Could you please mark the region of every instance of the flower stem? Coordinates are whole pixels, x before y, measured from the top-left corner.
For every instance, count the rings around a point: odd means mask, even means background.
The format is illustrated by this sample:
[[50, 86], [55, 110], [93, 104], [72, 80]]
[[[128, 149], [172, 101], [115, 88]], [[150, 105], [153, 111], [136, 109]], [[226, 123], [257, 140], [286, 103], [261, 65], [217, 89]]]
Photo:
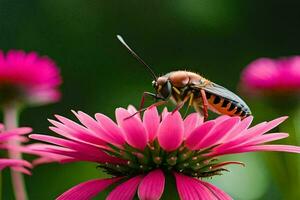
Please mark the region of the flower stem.
[[[14, 192], [14, 193], [16, 200], [25, 200], [27, 199], [27, 195], [24, 181], [23, 174], [20, 172], [11, 169], [11, 175]], [[13, 104], [11, 104], [4, 107], [4, 124], [6, 129], [9, 130], [15, 128], [17, 128], [18, 124], [18, 114], [17, 105]], [[22, 159], [22, 153], [16, 150], [9, 150], [9, 157], [13, 159]], [[19, 141], [14, 138], [8, 142], [10, 146], [18, 146], [20, 145], [20, 141]]]

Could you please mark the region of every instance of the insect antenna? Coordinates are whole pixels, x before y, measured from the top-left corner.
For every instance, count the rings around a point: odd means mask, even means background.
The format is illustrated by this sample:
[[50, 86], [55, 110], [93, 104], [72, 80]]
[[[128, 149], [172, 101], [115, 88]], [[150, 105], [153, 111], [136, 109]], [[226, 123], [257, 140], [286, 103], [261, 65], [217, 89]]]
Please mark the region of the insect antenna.
[[145, 61], [144, 61], [131, 49], [120, 35], [117, 35], [117, 38], [128, 51], [141, 63], [146, 67], [156, 81], [157, 79], [157, 77], [154, 72], [150, 67], [150, 66], [145, 63]]

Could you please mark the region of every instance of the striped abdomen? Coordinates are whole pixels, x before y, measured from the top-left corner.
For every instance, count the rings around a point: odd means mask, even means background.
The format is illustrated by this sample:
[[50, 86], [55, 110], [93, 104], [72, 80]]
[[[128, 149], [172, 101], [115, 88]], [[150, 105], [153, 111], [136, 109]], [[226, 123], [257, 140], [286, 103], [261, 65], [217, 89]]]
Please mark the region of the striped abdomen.
[[215, 112], [231, 116], [239, 116], [243, 118], [248, 116], [251, 115], [250, 109], [245, 105], [244, 105], [241, 103], [237, 102], [224, 98], [220, 96], [215, 95], [208, 92], [206, 92], [206, 96], [209, 104], [209, 109], [210, 109]]

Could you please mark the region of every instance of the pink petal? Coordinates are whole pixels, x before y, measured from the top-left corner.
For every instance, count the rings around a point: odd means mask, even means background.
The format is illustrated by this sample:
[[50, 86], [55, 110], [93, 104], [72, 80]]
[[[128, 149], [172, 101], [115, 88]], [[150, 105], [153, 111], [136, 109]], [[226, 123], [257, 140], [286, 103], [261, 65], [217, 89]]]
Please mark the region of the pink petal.
[[200, 149], [209, 147], [213, 145], [217, 144], [217, 142], [221, 140], [227, 133], [235, 127], [235, 125], [239, 123], [240, 119], [239, 117], [231, 117], [214, 126], [214, 129], [212, 130], [205, 136], [203, 138], [199, 143], [199, 144], [196, 149]]
[[144, 127], [145, 127], [148, 134], [149, 140], [149, 141], [153, 141], [156, 137], [157, 136], [157, 132], [160, 121], [160, 117], [159, 115], [156, 107], [151, 107], [144, 112], [143, 121]]
[[261, 134], [265, 133], [269, 131], [280, 124], [288, 118], [288, 116], [282, 116], [284, 117], [280, 117], [269, 122], [267, 124], [264, 128], [264, 129]]
[[254, 145], [261, 144], [273, 141], [279, 140], [285, 138], [289, 136], [289, 134], [285, 133], [268, 133], [270, 134], [266, 134], [259, 137], [257, 137], [243, 144], [243, 146], [246, 145]]
[[162, 121], [159, 127], [158, 132], [158, 140], [160, 145], [164, 150], [168, 151], [172, 151], [177, 149], [181, 144], [183, 140], [183, 131], [184, 133], [183, 121], [179, 112], [176, 111], [175, 113], [169, 113]]
[[4, 142], [8, 140], [9, 138], [14, 136], [27, 134], [31, 132], [32, 130], [31, 128], [27, 127], [22, 127], [20, 128], [12, 129], [5, 131], [1, 132], [0, 135], [0, 142]]
[[285, 145], [259, 145], [255, 146], [252, 146], [241, 148], [236, 151], [241, 152], [245, 152], [262, 151], [272, 151], [285, 152], [296, 153], [300, 153], [300, 148], [299, 146]]
[[231, 117], [227, 115], [222, 115], [220, 116], [215, 119], [214, 119], [217, 124], [222, 122], [227, 119]]
[[178, 173], [174, 173], [174, 177], [175, 175], [177, 189], [181, 200], [220, 200], [217, 198], [221, 195], [218, 196], [211, 191], [207, 186], [203, 184], [203, 182], [197, 179], [183, 175]]
[[140, 113], [137, 113], [137, 109], [132, 105], [129, 105], [127, 108], [127, 110], [132, 116], [133, 114], [135, 118], [136, 116], [139, 120], [140, 118], [141, 120]]
[[98, 154], [94, 154], [89, 152], [85, 152], [73, 150], [66, 148], [53, 145], [41, 144], [37, 145], [35, 145], [31, 147], [31, 150], [36, 151], [42, 152], [46, 153], [57, 154], [60, 156], [64, 156], [74, 158], [81, 161], [87, 161], [101, 163], [106, 163], [104, 162], [112, 163], [116, 163], [120, 164], [124, 162], [124, 161], [117, 158], [116, 157], [112, 157], [105, 153], [100, 151]]
[[206, 182], [199, 180], [202, 184], [206, 186], [217, 198], [215, 199], [222, 200], [231, 200], [234, 198], [232, 198], [226, 193], [215, 186], [207, 182]]
[[227, 142], [231, 140], [233, 140], [239, 136], [239, 134], [240, 134], [244, 131], [249, 127], [253, 120], [253, 116], [250, 116], [246, 118], [241, 121], [230, 133], [225, 136], [222, 140], [223, 143]]
[[123, 145], [125, 143], [125, 139], [123, 134], [119, 127], [108, 117], [102, 114], [98, 113], [95, 116], [96, 119], [102, 126], [114, 139], [118, 144]]
[[198, 126], [203, 123], [203, 117], [198, 114], [200, 113], [193, 113], [189, 115], [184, 119], [184, 137], [185, 139], [188, 138], [189, 134]]
[[13, 170], [16, 171], [23, 173], [23, 174], [32, 175], [32, 173], [27, 169], [23, 167], [19, 166], [15, 167], [12, 167]]
[[[130, 117], [131, 115], [128, 111], [122, 108], [118, 108], [117, 110], [116, 108], [116, 115], [117, 121], [120, 127], [121, 127], [125, 134], [127, 143], [132, 146], [141, 150], [145, 150], [143, 149], [147, 146], [148, 139], [147, 133], [141, 121], [135, 117]], [[129, 117], [131, 118], [126, 118]]]
[[151, 171], [141, 182], [138, 189], [138, 193], [139, 199], [144, 200], [159, 200], [163, 194], [165, 182], [165, 178], [163, 173], [160, 169], [156, 169], [158, 170]]
[[136, 193], [137, 188], [139, 184], [143, 178], [143, 176], [139, 175], [141, 176], [138, 176], [131, 178], [125, 182], [119, 185], [107, 196], [106, 200], [132, 200]]
[[190, 149], [193, 150], [197, 149], [197, 147], [200, 143], [203, 138], [204, 137], [209, 133], [215, 124], [215, 122], [213, 121], [207, 121], [198, 127], [193, 131], [191, 133], [188, 137], [185, 142], [186, 146]]
[[98, 148], [81, 143], [74, 142], [72, 141], [59, 138], [51, 136], [45, 135], [35, 134], [31, 134], [29, 137], [29, 138], [46, 142], [50, 143], [64, 147], [66, 147], [73, 150], [81, 152], [84, 152], [88, 154], [100, 155], [104, 153]]
[[169, 114], [170, 113], [167, 108], [168, 107], [165, 107], [162, 112], [161, 114], [162, 118], [161, 116], [162, 120], [168, 115], [166, 114]]
[[71, 129], [72, 129], [79, 132], [89, 132], [89, 130], [75, 122], [65, 117], [59, 115], [55, 115], [56, 118], [61, 122]]
[[49, 129], [55, 132], [60, 135], [72, 140], [89, 144], [97, 146], [102, 146], [106, 144], [103, 140], [90, 133], [90, 131], [86, 129], [86, 131], [82, 132], [77, 131], [72, 129], [61, 123], [54, 120], [50, 120], [48, 121], [57, 127], [49, 127]]
[[[88, 129], [92, 130], [95, 134], [105, 141], [109, 143], [120, 145], [123, 145], [125, 141], [121, 134], [119, 135], [117, 134], [121, 132], [122, 131], [118, 130], [120, 132], [113, 132], [114, 130], [112, 132], [114, 134], [111, 134], [111, 132], [106, 130], [103, 128], [102, 124], [98, 122], [88, 115], [83, 112], [79, 111], [78, 114], [75, 112], [73, 112], [83, 125], [85, 125]], [[119, 129], [118, 126], [117, 129]]]
[[227, 149], [228, 149], [232, 148], [236, 146], [240, 146], [245, 142], [252, 138], [251, 135], [260, 135], [267, 123], [265, 122], [263, 122], [247, 130], [244, 130], [239, 136], [234, 139], [219, 145], [218, 147], [214, 148], [214, 151], [217, 152], [221, 152]]
[[221, 151], [214, 152], [206, 155], [207, 156], [217, 156], [221, 155], [234, 154], [248, 152], [267, 151], [272, 151], [285, 152], [296, 153], [300, 153], [300, 147], [296, 146], [288, 145], [256, 145], [252, 146], [246, 146], [236, 147], [228, 149]]
[[1, 170], [7, 167], [15, 167], [20, 166], [18, 167], [24, 166], [30, 168], [33, 166], [28, 162], [24, 160], [16, 159], [7, 159], [1, 158], [0, 161], [0, 170]]
[[239, 147], [241, 147], [248, 144], [248, 141], [254, 140], [256, 137], [260, 137], [261, 135], [277, 126], [279, 124], [283, 122], [287, 117], [281, 117], [266, 123], [267, 122], [263, 122], [247, 130], [240, 134], [240, 136], [235, 139], [221, 145], [214, 149], [216, 154], [222, 153], [224, 151], [228, 151], [226, 150], [233, 149]]
[[43, 157], [39, 157], [41, 158], [34, 159], [32, 162], [33, 166], [35, 167], [42, 164], [46, 164], [54, 162], [58, 162], [60, 160], [56, 160], [51, 158]]
[[87, 200], [91, 199], [96, 196], [103, 190], [105, 189], [112, 184], [120, 180], [122, 178], [112, 178], [110, 179], [96, 179], [85, 182], [82, 183], [70, 189], [58, 197], [56, 200]]

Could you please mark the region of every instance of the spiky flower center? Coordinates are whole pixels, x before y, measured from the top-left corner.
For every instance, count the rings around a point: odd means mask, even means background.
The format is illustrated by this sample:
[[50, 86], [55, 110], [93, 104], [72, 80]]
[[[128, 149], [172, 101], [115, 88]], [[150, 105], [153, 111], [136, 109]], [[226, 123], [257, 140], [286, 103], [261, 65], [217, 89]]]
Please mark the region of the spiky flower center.
[[165, 171], [173, 171], [178, 172], [194, 177], [208, 177], [216, 175], [221, 175], [222, 171], [228, 171], [224, 168], [221, 167], [225, 165], [222, 163], [218, 163], [218, 160], [215, 158], [203, 156], [209, 152], [210, 152], [211, 148], [200, 150], [191, 150], [187, 148], [183, 145], [176, 150], [171, 152], [167, 152], [161, 148], [156, 140], [151, 144], [150, 144], [142, 151], [138, 149], [134, 148], [129, 145], [125, 145], [123, 149], [117, 147], [112, 145], [109, 145], [111, 149], [106, 151], [109, 155], [125, 160], [124, 164], [114, 164], [108, 163], [100, 164], [99, 167], [103, 169], [108, 173], [114, 176], [132, 176], [140, 174], [143, 174], [155, 169], [161, 169]]

